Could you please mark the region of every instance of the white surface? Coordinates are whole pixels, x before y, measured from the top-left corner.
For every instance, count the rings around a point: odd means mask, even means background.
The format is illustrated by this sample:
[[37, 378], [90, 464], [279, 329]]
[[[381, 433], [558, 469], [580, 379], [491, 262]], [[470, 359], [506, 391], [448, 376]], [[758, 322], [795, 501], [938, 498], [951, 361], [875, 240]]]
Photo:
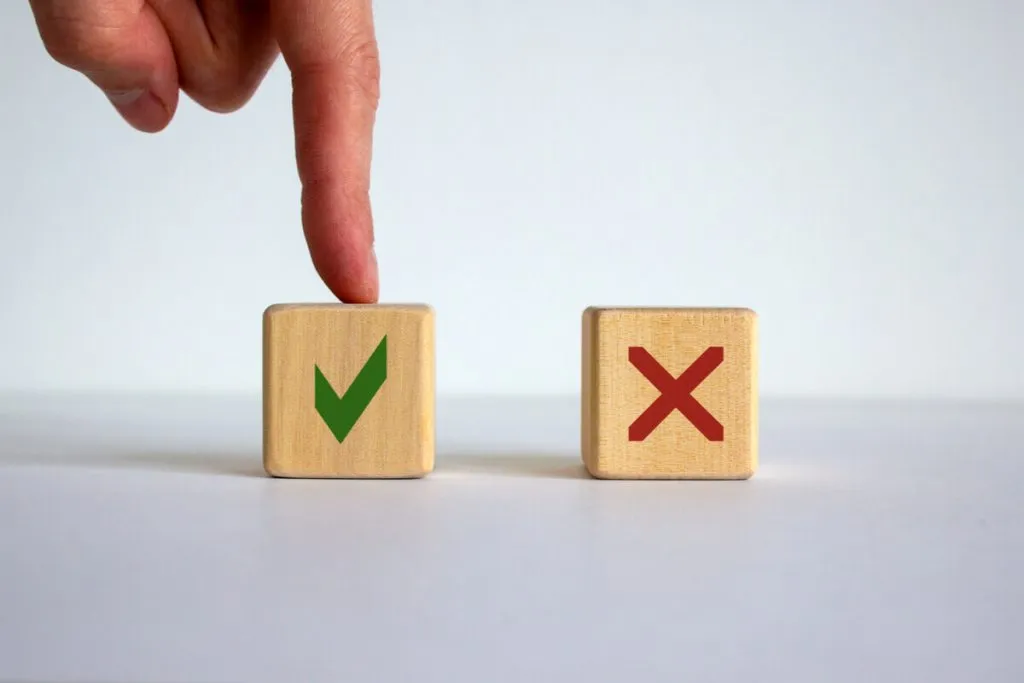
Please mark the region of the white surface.
[[0, 681], [490, 681], [769, 681], [1018, 682], [1024, 679], [1020, 642], [1024, 635], [1023, 404], [763, 403], [762, 471], [749, 482], [604, 482], [583, 478], [577, 454], [578, 412], [575, 399], [443, 399], [439, 408], [439, 469], [420, 482], [275, 481], [261, 476], [259, 403], [245, 400], [49, 399], [0, 403]]
[[[1024, 364], [1015, 361], [1024, 329], [1024, 270], [1018, 266], [1024, 250], [1024, 87], [1024, 2], [943, 3], [921, 0], [838, 2], [643, 0], [638, 2], [391, 0], [375, 3], [384, 77], [372, 175], [384, 301], [424, 301], [438, 308], [437, 386], [442, 393], [572, 393], [578, 389], [579, 314], [587, 304], [750, 306], [763, 314], [763, 390], [768, 395], [1024, 396]], [[187, 102], [167, 133], [150, 138], [131, 131], [87, 80], [49, 61], [22, 0], [0, 3], [0, 319], [11, 333], [0, 335], [0, 389], [259, 392], [259, 314], [268, 303], [325, 299], [301, 236], [287, 74], [280, 62], [249, 107], [229, 116], [208, 115]]]

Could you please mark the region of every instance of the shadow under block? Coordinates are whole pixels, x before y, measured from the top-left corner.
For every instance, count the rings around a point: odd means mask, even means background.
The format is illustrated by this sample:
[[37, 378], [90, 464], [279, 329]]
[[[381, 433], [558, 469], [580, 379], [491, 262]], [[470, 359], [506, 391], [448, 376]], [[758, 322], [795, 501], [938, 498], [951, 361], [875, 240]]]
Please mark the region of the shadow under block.
[[757, 316], [752, 310], [735, 308], [590, 308], [583, 313], [582, 388], [582, 458], [592, 477], [610, 479], [749, 479], [757, 469], [758, 423], [757, 348]]
[[435, 446], [435, 384], [434, 313], [429, 306], [411, 305], [283, 304], [268, 307], [263, 316], [263, 373], [264, 467], [271, 476], [305, 478], [420, 478], [433, 470]]

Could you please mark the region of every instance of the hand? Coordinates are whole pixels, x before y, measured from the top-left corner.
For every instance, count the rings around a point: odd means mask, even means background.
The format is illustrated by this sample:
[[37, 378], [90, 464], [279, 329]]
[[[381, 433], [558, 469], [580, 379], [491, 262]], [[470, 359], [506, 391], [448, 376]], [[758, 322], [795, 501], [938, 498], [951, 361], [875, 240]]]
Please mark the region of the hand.
[[163, 131], [176, 113], [179, 89], [209, 110], [227, 114], [248, 102], [280, 51], [292, 74], [294, 127], [298, 171], [302, 186], [302, 223], [314, 266], [328, 288], [343, 302], [374, 303], [378, 296], [378, 271], [373, 249], [373, 226], [369, 195], [372, 136], [379, 95], [379, 61], [370, 0], [29, 0], [43, 42], [54, 60], [85, 75], [103, 91], [127, 122], [143, 132]]

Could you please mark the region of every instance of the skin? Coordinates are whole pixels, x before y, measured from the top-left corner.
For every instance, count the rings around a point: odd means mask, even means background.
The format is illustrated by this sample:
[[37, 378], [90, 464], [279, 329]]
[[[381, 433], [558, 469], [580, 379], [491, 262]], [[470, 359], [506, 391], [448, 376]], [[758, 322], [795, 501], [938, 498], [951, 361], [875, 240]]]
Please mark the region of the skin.
[[43, 44], [55, 61], [84, 75], [105, 94], [115, 108], [128, 123], [142, 132], [157, 133], [171, 124], [182, 92], [207, 109], [221, 114], [235, 111], [248, 102], [280, 53], [292, 75], [294, 130], [298, 171], [302, 187], [302, 224], [314, 267], [332, 293], [345, 303], [375, 303], [378, 297], [378, 270], [373, 248], [373, 224], [369, 193], [373, 127], [379, 98], [379, 58], [370, 0], [29, 0]]

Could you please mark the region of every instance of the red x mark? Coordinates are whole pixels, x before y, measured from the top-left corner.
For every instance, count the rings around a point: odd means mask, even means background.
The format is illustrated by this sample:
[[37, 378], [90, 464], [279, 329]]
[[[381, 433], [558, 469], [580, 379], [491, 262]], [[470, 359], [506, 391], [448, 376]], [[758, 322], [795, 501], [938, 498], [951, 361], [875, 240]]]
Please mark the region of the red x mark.
[[724, 441], [724, 428], [691, 394], [724, 360], [724, 347], [710, 347], [676, 379], [643, 347], [635, 346], [629, 348], [629, 360], [662, 394], [629, 427], [629, 441], [643, 441], [675, 408], [695, 426], [709, 441]]

